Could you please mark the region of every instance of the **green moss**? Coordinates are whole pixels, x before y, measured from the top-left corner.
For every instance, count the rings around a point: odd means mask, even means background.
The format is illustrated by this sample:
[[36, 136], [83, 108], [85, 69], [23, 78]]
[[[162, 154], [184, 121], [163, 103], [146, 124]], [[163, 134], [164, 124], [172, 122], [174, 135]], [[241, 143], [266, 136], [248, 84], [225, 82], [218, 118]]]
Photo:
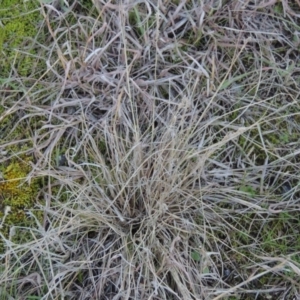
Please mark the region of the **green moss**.
[[[31, 169], [30, 165], [31, 157], [24, 157], [22, 160], [14, 159], [7, 165], [1, 167], [2, 178], [0, 182], [0, 192], [1, 196], [0, 201], [0, 206], [1, 210], [0, 212], [1, 226], [0, 231], [4, 236], [8, 237], [11, 226], [21, 226], [32, 227], [32, 220], [26, 215], [26, 211], [33, 208], [36, 203], [40, 187], [40, 179], [33, 178], [30, 183], [24, 181]], [[41, 221], [43, 216], [41, 211], [35, 214], [37, 218]], [[10, 212], [5, 216], [5, 211], [8, 206], [10, 208]], [[25, 237], [23, 236], [15, 236], [16, 241]], [[0, 253], [3, 247], [0, 240]]]
[[[24, 50], [26, 45], [28, 49], [30, 38], [34, 39], [37, 35], [39, 29], [38, 22], [42, 20], [42, 16], [39, 11], [39, 3], [35, 1], [9, 0], [1, 1], [0, 19], [1, 21], [0, 28], [0, 48], [1, 54], [0, 59], [0, 63], [2, 67], [0, 71], [0, 78], [4, 78], [8, 77], [13, 64], [20, 76], [27, 76], [31, 74], [32, 70], [32, 65], [35, 64], [36, 58], [28, 55], [29, 54], [35, 55], [35, 51], [32, 49]], [[25, 57], [15, 50], [20, 49], [28, 53]]]
[[29, 172], [31, 168], [27, 163], [28, 162], [16, 161], [10, 164], [5, 168], [4, 173], [4, 181], [0, 183], [0, 187], [2, 192], [3, 197], [5, 198], [4, 203], [6, 205], [12, 206], [18, 208], [23, 208], [27, 207], [32, 204], [32, 195], [34, 191], [37, 187], [35, 182], [30, 185], [26, 184], [22, 184], [22, 179], [26, 177]]

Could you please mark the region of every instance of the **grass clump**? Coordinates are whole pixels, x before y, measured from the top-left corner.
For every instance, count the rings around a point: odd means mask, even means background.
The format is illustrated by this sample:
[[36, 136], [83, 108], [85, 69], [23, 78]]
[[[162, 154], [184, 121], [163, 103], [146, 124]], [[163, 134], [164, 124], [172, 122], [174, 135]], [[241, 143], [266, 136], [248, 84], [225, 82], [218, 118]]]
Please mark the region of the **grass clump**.
[[[266, 5], [234, 1], [202, 4], [195, 1], [127, 2], [76, 1], [41, 3], [40, 12], [44, 19], [43, 33], [49, 31], [49, 38], [43, 47], [36, 41], [35, 47], [41, 49], [38, 56], [47, 66], [43, 73], [32, 73], [20, 79], [12, 73], [5, 81], [16, 88], [12, 91], [3, 90], [1, 120], [5, 126], [1, 138], [0, 153], [13, 146], [13, 150], [3, 158], [5, 179], [2, 188], [8, 188], [9, 177], [21, 176], [31, 180], [32, 187], [26, 185], [26, 195], [37, 189], [35, 178], [44, 178], [38, 195], [46, 201], [28, 209], [31, 225], [24, 224], [16, 228], [28, 239], [16, 241], [2, 235], [5, 251], [0, 257], [4, 263], [0, 273], [0, 292], [9, 291], [12, 298], [72, 299], [278, 299], [297, 296], [300, 247], [298, 233], [300, 227], [298, 215], [299, 181], [299, 76], [297, 68], [298, 46], [295, 36], [298, 31], [296, 8], [271, 3]], [[29, 169], [19, 159], [31, 156]], [[42, 219], [35, 214], [36, 209], [44, 211]], [[8, 138], [13, 132], [15, 141]], [[31, 79], [33, 86], [25, 85]]]

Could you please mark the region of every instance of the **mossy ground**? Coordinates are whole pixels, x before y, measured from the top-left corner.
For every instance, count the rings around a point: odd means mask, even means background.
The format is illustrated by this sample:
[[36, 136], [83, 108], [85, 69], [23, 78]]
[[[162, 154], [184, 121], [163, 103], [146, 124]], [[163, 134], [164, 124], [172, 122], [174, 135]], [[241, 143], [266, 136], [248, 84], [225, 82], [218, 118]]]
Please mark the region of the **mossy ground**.
[[[0, 170], [1, 174], [0, 191], [0, 221], [1, 227], [0, 232], [8, 239], [11, 227], [29, 227], [36, 226], [35, 220], [28, 217], [27, 211], [33, 211], [38, 221], [42, 223], [43, 212], [35, 209], [35, 205], [43, 203], [40, 191], [46, 182], [45, 178], [28, 178], [36, 159], [32, 153], [32, 139], [36, 132], [47, 135], [47, 130], [40, 129], [47, 120], [40, 116], [26, 118], [27, 110], [17, 111], [4, 116], [6, 111], [18, 101], [25, 101], [35, 95], [41, 102], [49, 93], [43, 84], [39, 82], [46, 71], [46, 57], [42, 56], [40, 45], [44, 44], [46, 40], [43, 23], [45, 21], [41, 9], [41, 1], [3, 0], [1, 4], [0, 15], [0, 66], [0, 83], [4, 88], [4, 96], [10, 100], [0, 103], [1, 124], [0, 145], [10, 145], [4, 147], [2, 163]], [[75, 146], [74, 142], [65, 144], [63, 137], [51, 155], [51, 163], [55, 168], [66, 164], [60, 161], [68, 147]], [[91, 14], [95, 11], [90, 0], [83, 3], [79, 3], [74, 8], [82, 13]], [[20, 243], [28, 241], [30, 237], [22, 233], [13, 237], [13, 241]], [[61, 190], [57, 185], [53, 187], [53, 194], [59, 194], [62, 202], [65, 198], [65, 189]], [[76, 24], [77, 20], [71, 13], [66, 20], [66, 24]], [[68, 8], [62, 3], [56, 8], [63, 11]], [[22, 78], [23, 86], [21, 87], [14, 78]], [[6, 207], [10, 207], [10, 212], [5, 216]], [[4, 249], [1, 242], [0, 252]], [[49, 179], [52, 184], [54, 179]], [[11, 145], [11, 141], [17, 141]], [[54, 124], [58, 121], [53, 120]], [[102, 142], [101, 147], [104, 147]]]
[[[31, 170], [30, 163], [33, 157], [27, 157], [23, 156], [15, 159], [11, 159], [9, 163], [1, 167], [1, 171], [2, 177], [0, 182], [1, 206], [0, 219], [1, 217], [1, 227], [0, 232], [4, 234], [5, 238], [9, 238], [10, 230], [13, 226], [20, 227], [31, 227], [36, 225], [27, 213], [34, 208], [37, 203], [41, 200], [38, 197], [41, 187], [41, 179], [32, 179], [30, 183], [26, 182], [26, 179]], [[17, 235], [12, 237], [12, 241], [17, 243], [26, 242], [26, 237], [24, 240], [24, 236]], [[36, 212], [36, 216], [42, 224], [43, 211]], [[5, 216], [5, 212], [9, 207], [9, 213]], [[3, 250], [2, 244], [0, 242], [0, 249]]]
[[1, 54], [0, 61], [1, 66], [0, 75], [0, 79], [9, 78], [12, 74], [24, 77], [28, 77], [32, 76], [33, 71], [36, 70], [36, 63], [38, 55], [33, 47], [33, 41], [38, 35], [41, 23], [43, 19], [39, 10], [40, 6], [39, 1], [4, 0], [1, 1], [0, 18], [1, 22], [0, 29], [0, 50]]
[[[31, 227], [36, 225], [35, 221], [26, 214], [31, 210], [35, 211], [35, 215], [41, 223], [43, 215], [42, 211], [35, 210], [36, 205], [44, 203], [39, 195], [42, 187], [42, 179], [29, 177], [34, 161], [33, 155], [31, 154], [32, 144], [29, 140], [30, 132], [27, 122], [22, 121], [18, 123], [14, 116], [8, 116], [2, 119], [2, 128], [0, 140], [2, 155], [0, 170], [1, 177], [0, 182], [0, 212], [1, 226], [0, 231], [5, 238], [9, 238], [10, 230], [13, 226], [20, 227]], [[25, 236], [16, 234], [11, 240], [17, 242], [26, 241]], [[3, 251], [2, 242], [0, 242], [0, 251]], [[19, 143], [10, 143], [10, 141], [22, 141]], [[9, 213], [6, 214], [7, 209], [9, 209]], [[5, 110], [2, 106], [2, 112]]]
[[[40, 10], [40, 5], [39, 1], [1, 0], [0, 17], [1, 22], [0, 27], [0, 83], [4, 88], [4, 96], [11, 95], [10, 102], [18, 101], [24, 94], [25, 87], [21, 90], [16, 81], [11, 78], [28, 78], [27, 83], [32, 85], [34, 78], [38, 79], [39, 74], [45, 69], [45, 65], [41, 64], [37, 58], [38, 56], [34, 41], [38, 38], [40, 43], [43, 39], [39, 25], [43, 20]], [[33, 226], [32, 219], [25, 215], [27, 211], [33, 209], [38, 200], [38, 196], [41, 186], [41, 181], [37, 178], [32, 178], [30, 182], [26, 180], [32, 168], [33, 159], [32, 155], [18, 153], [25, 153], [33, 146], [26, 141], [5, 147], [2, 151], [2, 161], [0, 169], [1, 174], [0, 189], [0, 206], [1, 232], [8, 239], [9, 233], [11, 226], [21, 226], [29, 227]], [[17, 124], [20, 118], [17, 113], [4, 117], [5, 110], [8, 109], [11, 104], [4, 102], [2, 97], [0, 112], [2, 116], [1, 121], [0, 143], [3, 145], [11, 141], [26, 140], [30, 134], [27, 122], [21, 122], [18, 126]], [[24, 236], [14, 235], [13, 240], [18, 242], [25, 241]], [[10, 207], [10, 211], [5, 217], [4, 214], [6, 207]], [[41, 212], [37, 214], [40, 221], [42, 216]], [[0, 243], [0, 251], [3, 251], [3, 244]], [[37, 120], [32, 120], [33, 124]]]

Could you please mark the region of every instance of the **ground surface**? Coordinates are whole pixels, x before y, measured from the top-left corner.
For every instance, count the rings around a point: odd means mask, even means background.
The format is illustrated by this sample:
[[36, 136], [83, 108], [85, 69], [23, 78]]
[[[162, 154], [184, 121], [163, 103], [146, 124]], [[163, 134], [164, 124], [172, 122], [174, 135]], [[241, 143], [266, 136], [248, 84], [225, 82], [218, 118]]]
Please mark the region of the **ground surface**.
[[300, 52], [300, 6], [297, 1], [167, 1], [22, 1], [2, 1], [0, 12], [0, 126], [0, 259], [0, 296], [4, 299], [297, 299], [300, 293], [299, 141], [300, 135]]

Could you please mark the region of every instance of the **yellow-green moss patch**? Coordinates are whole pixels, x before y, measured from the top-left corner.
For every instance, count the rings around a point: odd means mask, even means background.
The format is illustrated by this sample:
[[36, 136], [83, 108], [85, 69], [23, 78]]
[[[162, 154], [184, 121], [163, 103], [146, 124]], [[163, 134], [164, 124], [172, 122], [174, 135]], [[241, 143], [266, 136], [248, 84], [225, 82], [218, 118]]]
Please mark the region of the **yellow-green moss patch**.
[[[12, 66], [14, 66], [20, 76], [29, 76], [32, 71], [32, 67], [37, 59], [30, 55], [34, 55], [35, 51], [29, 46], [30, 42], [29, 41], [37, 36], [40, 26], [37, 24], [42, 20], [42, 16], [39, 11], [39, 3], [35, 1], [9, 0], [5, 0], [1, 1], [0, 18], [1, 21], [0, 26], [0, 48], [1, 54], [0, 59], [0, 63], [2, 67], [0, 73], [0, 78], [5, 78], [9, 76]], [[21, 50], [28, 53], [26, 56], [17, 53], [16, 50]]]
[[[22, 159], [14, 159], [6, 166], [1, 168], [0, 195], [0, 206], [1, 210], [0, 212], [1, 226], [0, 230], [7, 238], [11, 227], [12, 226], [25, 226], [32, 227], [32, 220], [26, 215], [26, 211], [33, 208], [38, 199], [38, 195], [40, 188], [40, 179], [32, 178], [30, 183], [25, 180], [31, 169], [30, 163], [31, 157], [25, 157]], [[8, 207], [10, 212], [5, 215]], [[41, 219], [42, 215], [41, 213], [37, 217]], [[0, 251], [1, 249], [1, 242], [0, 240]]]

